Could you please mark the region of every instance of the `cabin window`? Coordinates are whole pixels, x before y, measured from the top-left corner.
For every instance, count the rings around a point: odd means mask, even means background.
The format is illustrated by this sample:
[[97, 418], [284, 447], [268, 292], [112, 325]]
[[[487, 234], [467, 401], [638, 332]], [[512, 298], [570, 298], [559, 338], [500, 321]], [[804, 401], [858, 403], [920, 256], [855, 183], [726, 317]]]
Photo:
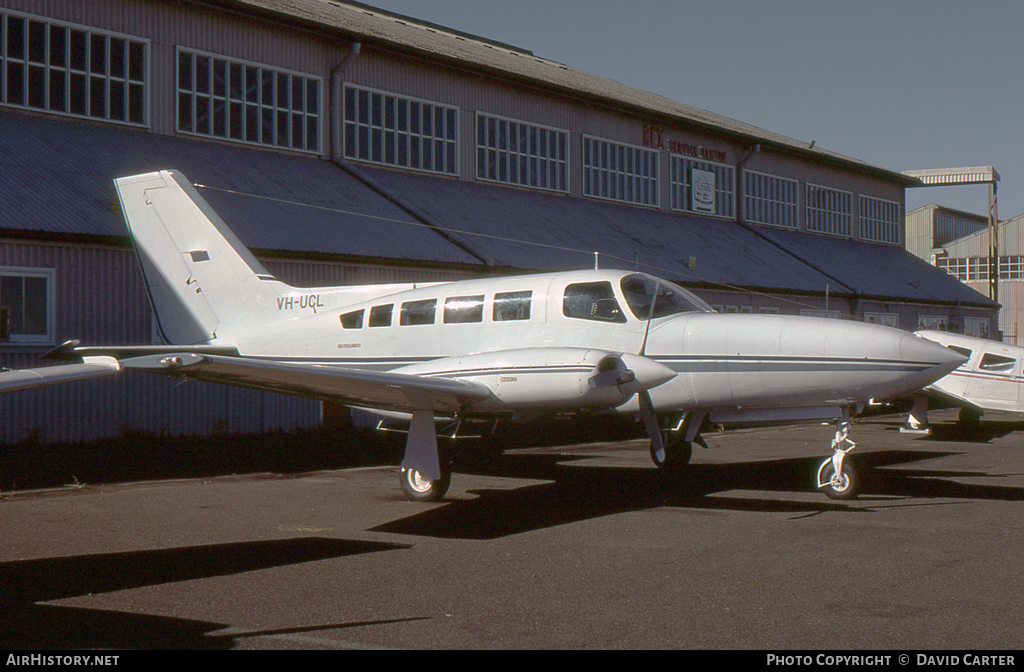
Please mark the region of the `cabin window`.
[[400, 326], [406, 326], [425, 325], [434, 324], [436, 311], [437, 300], [434, 299], [406, 302], [401, 305], [400, 314]]
[[492, 318], [494, 322], [525, 320], [530, 320], [531, 310], [532, 291], [525, 291], [495, 293], [494, 300]]
[[357, 310], [340, 315], [340, 321], [343, 329], [361, 329], [363, 325], [364, 310]]
[[450, 297], [445, 300], [443, 321], [447, 324], [466, 323], [482, 323], [484, 298], [483, 294], [474, 296]]
[[391, 326], [392, 322], [393, 304], [383, 305], [371, 307], [368, 327], [387, 327]]
[[570, 285], [566, 288], [563, 301], [563, 314], [568, 317], [573, 318], [616, 323], [623, 323], [627, 321], [616, 299], [610, 282], [601, 282], [578, 283]]
[[[624, 277], [621, 281], [620, 285], [628, 305], [635, 317], [640, 320], [653, 319], [675, 314], [690, 312], [707, 312], [712, 309], [685, 290], [671, 283], [649, 276], [637, 274]], [[745, 311], [752, 312], [752, 308]]]
[[1016, 363], [1016, 359], [990, 353], [986, 353], [982, 358], [980, 363], [979, 368], [983, 370], [1008, 372], [1012, 370]]

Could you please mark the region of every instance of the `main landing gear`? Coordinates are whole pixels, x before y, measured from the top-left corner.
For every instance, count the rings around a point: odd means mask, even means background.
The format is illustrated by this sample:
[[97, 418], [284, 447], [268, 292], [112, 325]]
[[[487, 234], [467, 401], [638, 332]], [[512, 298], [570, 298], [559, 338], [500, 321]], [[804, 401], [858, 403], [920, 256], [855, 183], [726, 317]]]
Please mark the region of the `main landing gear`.
[[848, 452], [854, 449], [857, 444], [848, 438], [851, 421], [850, 411], [849, 407], [844, 407], [840, 415], [836, 420], [836, 433], [832, 443], [833, 455], [820, 465], [817, 474], [817, 487], [825, 493], [830, 499], [845, 500], [855, 499], [859, 492], [859, 478], [851, 463], [845, 459]]
[[448, 491], [451, 481], [451, 470], [442, 466], [440, 479], [433, 479], [428, 475], [414, 468], [401, 468], [399, 477], [402, 490], [409, 500], [421, 502], [433, 502], [440, 501]]
[[707, 447], [700, 435], [700, 430], [706, 417], [706, 412], [685, 412], [675, 427], [663, 428], [652, 413], [643, 418], [650, 437], [650, 454], [653, 462], [663, 473], [672, 474], [680, 472], [690, 463], [694, 443]]

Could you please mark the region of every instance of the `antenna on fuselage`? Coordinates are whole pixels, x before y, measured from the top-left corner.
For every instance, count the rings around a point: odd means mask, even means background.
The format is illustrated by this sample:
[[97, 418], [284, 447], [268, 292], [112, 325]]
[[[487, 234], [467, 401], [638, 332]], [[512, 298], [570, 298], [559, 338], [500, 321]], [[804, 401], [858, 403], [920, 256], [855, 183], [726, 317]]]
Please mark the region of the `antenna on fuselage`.
[[594, 270], [599, 270], [599, 253], [598, 251], [594, 251]]
[[641, 348], [638, 354], [641, 356], [645, 356], [646, 345], [650, 327], [652, 320], [659, 289], [660, 289], [660, 281], [657, 281], [652, 295], [645, 327], [644, 335]]

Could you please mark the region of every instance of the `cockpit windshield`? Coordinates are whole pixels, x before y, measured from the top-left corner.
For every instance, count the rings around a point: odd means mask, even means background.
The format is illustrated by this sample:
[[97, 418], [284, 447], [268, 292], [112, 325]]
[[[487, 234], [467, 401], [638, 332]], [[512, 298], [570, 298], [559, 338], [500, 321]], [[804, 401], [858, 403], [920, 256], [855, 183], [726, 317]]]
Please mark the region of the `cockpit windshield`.
[[621, 289], [631, 311], [636, 318], [644, 321], [675, 314], [690, 312], [714, 312], [710, 306], [690, 292], [670, 282], [642, 274], [634, 274], [623, 277], [621, 281]]

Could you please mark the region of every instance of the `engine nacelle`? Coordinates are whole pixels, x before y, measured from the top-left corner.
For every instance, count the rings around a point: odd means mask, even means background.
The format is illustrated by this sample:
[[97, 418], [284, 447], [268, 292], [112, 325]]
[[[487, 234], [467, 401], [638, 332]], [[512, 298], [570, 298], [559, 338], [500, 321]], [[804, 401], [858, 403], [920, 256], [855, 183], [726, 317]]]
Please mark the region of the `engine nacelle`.
[[599, 409], [619, 406], [638, 391], [658, 385], [676, 376], [672, 370], [646, 357], [580, 348], [527, 348], [445, 358], [401, 368], [397, 372], [472, 381], [485, 386], [492, 391], [493, 397], [473, 405], [475, 411], [495, 411], [509, 409]]

